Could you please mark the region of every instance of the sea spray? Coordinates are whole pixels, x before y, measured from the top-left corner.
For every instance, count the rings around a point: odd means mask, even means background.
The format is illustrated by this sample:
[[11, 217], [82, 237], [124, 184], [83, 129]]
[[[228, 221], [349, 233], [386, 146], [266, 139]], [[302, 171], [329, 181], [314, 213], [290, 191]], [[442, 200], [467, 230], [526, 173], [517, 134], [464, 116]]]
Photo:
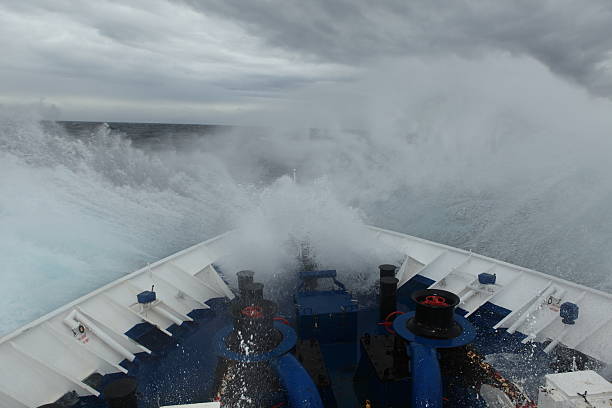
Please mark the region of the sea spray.
[[352, 281], [356, 290], [369, 290], [367, 271], [379, 261], [369, 255], [376, 253], [361, 236], [358, 229], [364, 227], [359, 210], [343, 204], [323, 178], [296, 183], [286, 177], [272, 178], [256, 183], [236, 179], [237, 164], [220, 159], [221, 155], [195, 144], [195, 148], [155, 150], [136, 148], [125, 134], [106, 124], [94, 125], [90, 132], [76, 137], [66, 133], [61, 125], [41, 122], [38, 118], [27, 113], [13, 111], [1, 118], [0, 135], [0, 255], [3, 259], [2, 274], [4, 284], [0, 290], [0, 332], [6, 332], [127, 273], [179, 250], [231, 229], [243, 228], [245, 233], [237, 242], [235, 259], [220, 261], [229, 272], [245, 265], [258, 271], [264, 280], [291, 269], [295, 253], [295, 242], [309, 240], [321, 264], [361, 277]]
[[226, 230], [233, 207], [228, 203], [240, 203], [239, 192], [232, 189], [233, 183], [219, 166], [201, 167], [185, 172], [166, 161], [133, 148], [129, 140], [103, 126], [96, 128], [87, 140], [77, 140], [67, 135], [57, 126], [48, 127], [31, 118], [4, 118], [0, 127], [0, 250], [3, 286], [0, 290], [0, 331], [5, 332], [143, 265]]
[[[229, 269], [254, 266], [271, 277], [291, 268], [296, 242], [310, 240], [321, 265], [357, 273], [356, 286], [368, 287], [368, 266], [395, 254], [382, 254], [358, 233], [363, 224], [373, 224], [478, 252], [604, 290], [612, 290], [612, 206], [612, 170], [609, 158], [612, 103], [594, 98], [556, 77], [534, 61], [504, 58], [493, 61], [440, 60], [421, 65], [408, 62], [375, 71], [364, 82], [341, 85], [367, 96], [360, 100], [339, 88], [333, 107], [315, 94], [303, 96], [302, 103], [290, 116], [279, 110], [265, 120], [267, 127], [237, 127], [211, 135], [190, 127], [193, 134], [176, 145], [170, 143], [181, 128], [158, 125], [153, 144], [124, 124], [96, 125], [77, 137], [66, 132], [62, 124], [41, 123], [38, 117], [22, 111], [0, 108], [0, 255], [3, 259], [0, 331], [6, 331], [143, 265], [227, 230], [242, 227], [246, 231], [235, 260], [223, 260]], [[340, 120], [349, 112], [361, 115], [360, 129], [352, 130]], [[317, 110], [327, 113], [317, 128], [299, 125], [317, 122]], [[297, 168], [297, 184], [286, 176]]]

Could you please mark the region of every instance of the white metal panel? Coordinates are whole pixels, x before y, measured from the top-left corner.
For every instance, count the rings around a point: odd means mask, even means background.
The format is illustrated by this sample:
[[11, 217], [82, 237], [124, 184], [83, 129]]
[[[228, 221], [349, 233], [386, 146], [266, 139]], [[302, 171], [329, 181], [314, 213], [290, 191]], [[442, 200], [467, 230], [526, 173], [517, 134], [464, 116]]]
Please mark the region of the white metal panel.
[[610, 320], [603, 316], [601, 317], [606, 320], [606, 324], [596, 332], [592, 332], [585, 340], [577, 345], [576, 349], [584, 353], [607, 363], [611, 365], [610, 356], [612, 346], [610, 339], [612, 339], [612, 325]]
[[[471, 255], [459, 253], [452, 251], [448, 251], [438, 258], [437, 258], [431, 263], [425, 266], [419, 274], [436, 282], [448, 275], [452, 271], [463, 264]], [[411, 257], [412, 253], [410, 253]]]
[[[44, 323], [43, 325], [48, 332], [71, 349], [78, 349], [80, 353], [84, 353], [93, 358], [97, 358], [98, 368], [94, 371], [104, 374], [111, 373], [119, 371], [127, 374], [127, 370], [116, 363], [121, 356], [118, 352], [116, 358], [108, 358], [94, 348], [91, 343], [95, 340], [100, 341], [95, 335], [90, 334], [87, 342], [82, 342], [75, 337], [60, 331], [54, 326], [49, 323]], [[75, 342], [79, 347], [74, 347]]]
[[173, 263], [182, 269], [193, 275], [200, 271], [204, 265], [208, 265], [214, 261], [214, 260], [208, 250], [204, 247], [205, 248], [199, 248], [196, 250], [186, 254], [174, 260], [173, 259]]
[[124, 333], [137, 324], [142, 322], [139, 318], [131, 314], [124, 313], [122, 309], [108, 299], [109, 295], [107, 292], [90, 299], [78, 306], [80, 309], [99, 322], [112, 329], [113, 332]]
[[44, 326], [38, 326], [13, 341], [21, 347], [27, 350], [34, 357], [50, 366], [58, 369], [77, 379], [82, 380], [92, 373], [97, 372], [105, 374], [116, 370], [109, 370], [109, 364], [82, 350], [80, 343], [75, 339], [72, 343], [67, 343], [63, 341], [51, 331], [46, 330]]
[[0, 407], [5, 408], [28, 408], [28, 406], [23, 403], [24, 402], [19, 401], [7, 394], [1, 391], [0, 392]]
[[398, 286], [402, 286], [406, 282], [419, 273], [426, 265], [410, 256], [406, 255], [406, 256], [397, 274], [398, 280]]
[[[0, 371], [0, 391], [23, 404], [29, 407], [36, 407], [57, 399], [67, 392], [75, 388], [73, 382], [57, 374], [48, 368], [43, 366], [15, 351], [7, 341], [0, 346], [0, 361], [2, 361], [2, 368]], [[14, 374], [19, 372], [19, 376]]]
[[192, 298], [200, 302], [200, 308], [208, 308], [203, 302], [218, 295], [215, 289], [207, 285], [207, 283], [197, 278], [170, 262], [154, 269], [153, 274], [161, 278], [170, 280], [174, 286], [181, 290]]
[[[500, 264], [495, 264], [496, 279], [498, 283], [506, 288], [496, 296], [493, 303], [510, 310], [514, 310], [534, 296], [545, 286], [551, 281], [531, 276], [528, 274], [523, 274], [522, 271]], [[520, 288], [520, 290], [515, 289]]]
[[218, 297], [226, 297], [230, 299], [234, 299], [234, 295], [232, 292], [220, 276], [212, 264], [208, 265], [201, 270], [195, 274], [195, 277], [206, 283], [209, 287], [215, 288], [218, 294]]

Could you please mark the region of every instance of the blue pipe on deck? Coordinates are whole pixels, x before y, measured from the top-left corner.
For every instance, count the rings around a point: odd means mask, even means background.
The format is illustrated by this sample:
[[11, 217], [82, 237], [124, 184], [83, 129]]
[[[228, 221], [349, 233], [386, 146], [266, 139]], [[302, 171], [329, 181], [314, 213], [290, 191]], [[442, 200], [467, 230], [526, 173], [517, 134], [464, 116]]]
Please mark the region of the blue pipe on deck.
[[304, 368], [295, 358], [292, 354], [288, 353], [272, 361], [272, 364], [276, 370], [281, 381], [287, 393], [290, 408], [323, 408], [323, 403], [316, 387], [311, 378]]
[[413, 341], [409, 345], [412, 379], [412, 401], [411, 408], [442, 408], [442, 382], [440, 368], [436, 349]]

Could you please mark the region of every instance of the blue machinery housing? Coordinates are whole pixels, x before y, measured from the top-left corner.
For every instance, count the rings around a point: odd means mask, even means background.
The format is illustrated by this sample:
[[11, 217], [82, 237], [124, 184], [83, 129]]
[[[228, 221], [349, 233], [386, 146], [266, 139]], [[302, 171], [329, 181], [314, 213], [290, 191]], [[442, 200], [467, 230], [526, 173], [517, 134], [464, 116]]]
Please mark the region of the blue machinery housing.
[[413, 408], [441, 408], [443, 399], [442, 391], [443, 387], [437, 351], [438, 348], [451, 348], [463, 346], [472, 342], [476, 336], [476, 330], [465, 318], [458, 316], [453, 316], [462, 329], [461, 335], [448, 339], [436, 339], [419, 336], [406, 328], [407, 322], [415, 317], [415, 312], [408, 312], [395, 319], [393, 327], [397, 334], [408, 342], [412, 380], [412, 394], [411, 399]]
[[[301, 282], [297, 292], [294, 297], [297, 321], [297, 327], [300, 338], [305, 339], [315, 339], [321, 343], [348, 342], [356, 340], [357, 331], [357, 317], [358, 305], [347, 291], [344, 285], [336, 279], [336, 270], [325, 270], [323, 271], [304, 271], [299, 274]], [[319, 290], [321, 278], [330, 280], [334, 287], [326, 290]]]
[[[453, 313], [459, 300], [453, 293], [442, 291], [431, 291], [423, 294], [424, 299], [413, 298], [417, 306], [416, 312], [404, 313], [393, 321], [393, 330], [406, 344], [399, 344], [397, 339], [367, 337], [367, 343], [361, 351], [361, 360], [369, 358], [369, 362], [360, 362], [356, 378], [368, 378], [369, 390], [372, 394], [371, 399], [376, 399], [379, 406], [400, 406], [442, 408], [442, 380], [437, 352], [437, 348], [451, 348], [463, 346], [473, 341], [476, 333], [472, 325], [464, 318]], [[320, 271], [308, 271], [300, 273], [301, 284], [295, 297], [297, 324], [300, 337], [306, 339], [317, 339], [321, 344], [355, 340], [358, 331], [357, 316], [359, 307], [336, 277], [336, 270]], [[398, 280], [394, 277], [396, 268], [391, 265], [380, 265], [379, 317], [398, 316], [396, 294]], [[377, 357], [381, 351], [394, 357], [391, 366], [382, 369], [382, 379], [376, 370], [381, 363]], [[416, 323], [435, 328], [437, 333], [414, 333], [409, 327], [409, 322], [421, 319]], [[394, 359], [402, 360], [402, 351], [397, 347], [405, 347], [410, 363], [409, 374], [402, 378], [402, 367]], [[330, 278], [335, 288], [318, 291], [319, 279]], [[412, 384], [410, 393], [404, 392], [408, 381]], [[454, 326], [448, 329], [436, 327], [440, 325]], [[384, 343], [391, 345], [389, 351], [385, 348]], [[374, 394], [387, 394], [377, 398]], [[374, 346], [374, 341], [380, 345]], [[406, 380], [411, 375], [411, 381]]]
[[324, 407], [322, 400], [316, 387], [308, 373], [304, 368], [292, 354], [285, 354], [272, 362], [277, 372], [284, 387], [287, 391], [288, 402], [290, 407], [316, 408], [320, 408]]
[[308, 373], [304, 368], [289, 351], [296, 345], [296, 334], [292, 328], [282, 323], [275, 322], [274, 326], [283, 336], [281, 342], [272, 350], [257, 354], [243, 354], [232, 351], [226, 345], [226, 340], [233, 328], [228, 325], [217, 334], [215, 343], [217, 347], [218, 355], [224, 358], [245, 363], [269, 363], [275, 370], [286, 392], [289, 406], [295, 408], [320, 408], [324, 407], [316, 387]]
[[253, 402], [252, 406], [269, 406], [280, 407], [286, 403], [293, 408], [320, 408], [324, 406], [316, 386], [309, 374], [293, 355], [289, 353], [296, 345], [297, 337], [295, 331], [285, 322], [275, 320], [274, 316], [277, 310], [276, 304], [263, 298], [263, 284], [253, 282], [253, 273], [249, 271], [241, 271], [238, 276], [240, 296], [234, 300], [231, 308], [234, 324], [224, 328], [217, 333], [215, 342], [220, 360], [218, 368], [217, 394], [222, 401], [229, 399], [230, 405], [237, 400], [232, 400], [238, 396], [239, 406], [245, 405], [240, 398]]

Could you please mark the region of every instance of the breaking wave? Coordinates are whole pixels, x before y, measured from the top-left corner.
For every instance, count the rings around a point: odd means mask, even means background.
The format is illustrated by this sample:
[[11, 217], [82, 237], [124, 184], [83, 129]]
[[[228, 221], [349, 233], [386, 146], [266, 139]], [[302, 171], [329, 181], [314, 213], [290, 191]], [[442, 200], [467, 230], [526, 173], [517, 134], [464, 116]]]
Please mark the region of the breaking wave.
[[[442, 68], [444, 61], [425, 74], [422, 67], [407, 66], [385, 75], [392, 84], [395, 76], [412, 77], [405, 92], [391, 92], [377, 81], [385, 103], [370, 112], [372, 119], [361, 131], [347, 131], [332, 121], [320, 130], [296, 129], [281, 122], [267, 128], [232, 128], [214, 135], [198, 134], [178, 146], [164, 141], [171, 129], [159, 127], [159, 144], [148, 146], [145, 139], [136, 146], [129, 135], [102, 123], [79, 137], [67, 133], [61, 124], [47, 123], [23, 109], [0, 108], [0, 257], [3, 284], [0, 288], [0, 332], [6, 332], [132, 270], [236, 226], [244, 227], [248, 237], [241, 244], [243, 257], [230, 266], [279, 272], [295, 255], [286, 240], [311, 241], [321, 264], [362, 273], [388, 254], [379, 253], [360, 238], [359, 229], [366, 222], [475, 251], [608, 291], [612, 290], [610, 269], [612, 253], [612, 168], [606, 153], [610, 151], [610, 101], [593, 99], [540, 68], [534, 68], [541, 90], [500, 84], [507, 77], [467, 77], [460, 85]], [[452, 63], [454, 72], [471, 72], [469, 63]], [[437, 77], [419, 86], [419, 78], [429, 75]], [[368, 286], [368, 278], [364, 277], [353, 285]], [[297, 168], [297, 184], [288, 175]]]

